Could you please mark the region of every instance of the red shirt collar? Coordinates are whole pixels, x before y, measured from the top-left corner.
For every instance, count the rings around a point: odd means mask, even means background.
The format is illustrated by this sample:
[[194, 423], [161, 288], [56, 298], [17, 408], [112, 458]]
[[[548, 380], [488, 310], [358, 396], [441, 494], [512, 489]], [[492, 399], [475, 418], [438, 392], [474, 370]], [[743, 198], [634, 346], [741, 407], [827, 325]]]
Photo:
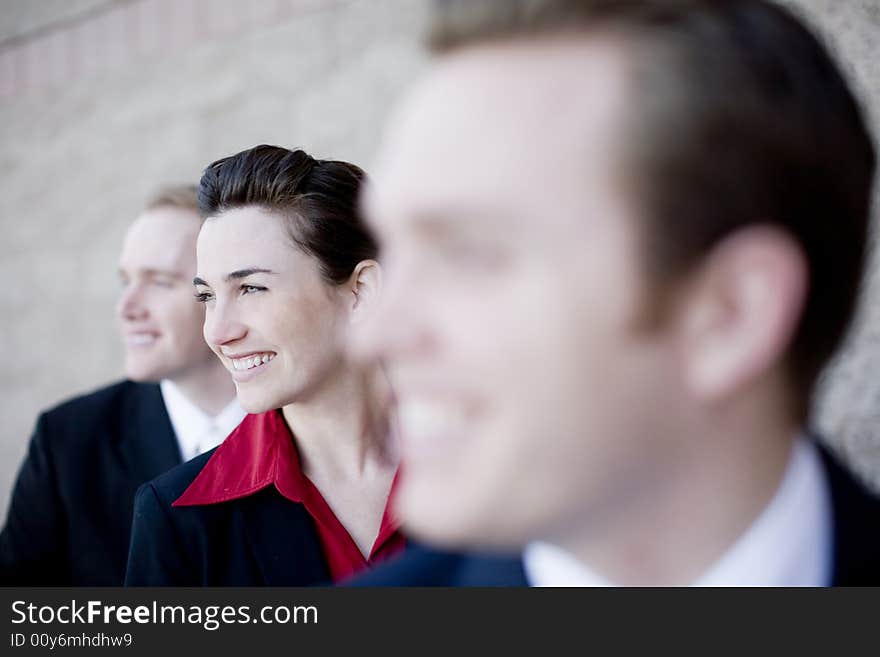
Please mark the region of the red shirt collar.
[[295, 502], [302, 502], [309, 482], [302, 471], [291, 434], [280, 411], [276, 410], [260, 414], [249, 414], [217, 449], [184, 493], [173, 503], [174, 507], [213, 504], [248, 496], [272, 484], [287, 498]]
[[293, 502], [302, 503], [314, 521], [332, 579], [337, 582], [353, 575], [371, 563], [381, 561], [401, 551], [406, 541], [398, 529], [399, 524], [390, 511], [399, 476], [394, 478], [379, 532], [368, 559], [364, 558], [346, 530], [318, 490], [302, 471], [292, 435], [279, 409], [265, 413], [248, 415], [216, 450], [190, 485], [172, 506], [177, 507], [216, 504], [248, 496], [272, 484], [285, 497]]

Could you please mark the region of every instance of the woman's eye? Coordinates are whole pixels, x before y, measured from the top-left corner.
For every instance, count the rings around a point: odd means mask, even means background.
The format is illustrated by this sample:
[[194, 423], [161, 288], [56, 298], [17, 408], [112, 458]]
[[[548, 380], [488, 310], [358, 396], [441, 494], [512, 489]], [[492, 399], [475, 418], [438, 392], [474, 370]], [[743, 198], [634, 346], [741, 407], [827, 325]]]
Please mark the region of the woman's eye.
[[163, 288], [170, 288], [173, 286], [173, 282], [168, 280], [160, 279], [153, 279], [153, 285]]
[[242, 285], [241, 288], [243, 294], [250, 294], [266, 290], [266, 288], [260, 286], [248, 285]]
[[196, 292], [194, 296], [196, 301], [200, 303], [205, 303], [213, 299], [213, 294], [209, 292]]

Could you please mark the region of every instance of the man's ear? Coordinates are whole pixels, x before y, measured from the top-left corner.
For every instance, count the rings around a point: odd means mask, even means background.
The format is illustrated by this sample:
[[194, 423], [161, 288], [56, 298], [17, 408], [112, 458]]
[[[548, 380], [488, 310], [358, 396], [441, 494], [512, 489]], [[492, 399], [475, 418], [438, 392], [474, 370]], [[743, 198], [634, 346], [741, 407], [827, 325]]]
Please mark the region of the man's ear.
[[808, 266], [802, 250], [793, 237], [781, 229], [766, 225], [754, 225], [736, 231], [715, 246], [696, 271], [683, 306], [680, 352], [683, 358], [685, 382], [694, 396], [709, 403], [728, 397], [781, 364], [794, 337], [805, 305], [808, 287]]
[[378, 262], [374, 260], [363, 260], [356, 265], [348, 281], [347, 288], [350, 293], [350, 303], [351, 319], [353, 323], [358, 323], [364, 320], [370, 314], [377, 304], [381, 290], [382, 280], [382, 270]]

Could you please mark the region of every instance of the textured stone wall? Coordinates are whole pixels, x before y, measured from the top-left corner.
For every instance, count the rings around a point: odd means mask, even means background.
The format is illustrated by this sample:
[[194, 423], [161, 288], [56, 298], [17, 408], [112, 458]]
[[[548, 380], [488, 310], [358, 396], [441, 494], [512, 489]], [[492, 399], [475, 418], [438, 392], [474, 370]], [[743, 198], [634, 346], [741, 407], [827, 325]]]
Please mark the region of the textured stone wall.
[[[73, 3], [9, 0], [0, 7], [0, 60], [0, 96], [0, 281], [0, 340], [4, 346], [6, 375], [0, 379], [0, 512], [6, 508], [10, 488], [38, 411], [60, 400], [117, 379], [121, 371], [121, 354], [112, 317], [117, 290], [115, 266], [123, 232], [151, 190], [161, 183], [195, 180], [207, 162], [260, 142], [303, 147], [317, 155], [343, 158], [369, 166], [384, 118], [393, 100], [426, 64], [417, 41], [425, 5], [418, 0], [254, 0], [247, 2], [192, 0], [195, 10], [213, 7], [210, 18], [200, 23], [187, 14], [188, 33], [172, 25], [153, 25], [148, 48], [132, 53], [125, 40], [113, 43], [113, 61], [93, 48], [86, 75], [70, 61], [70, 48], [106, 43], [95, 24], [76, 25], [77, 15], [94, 15], [113, 3], [85, 0]], [[846, 350], [830, 370], [817, 406], [816, 423], [859, 472], [880, 489], [880, 268], [875, 257], [861, 317]], [[870, 110], [875, 133], [880, 133], [880, 0], [788, 0], [811, 18], [839, 53]], [[36, 40], [55, 35], [53, 55], [66, 68], [40, 83], [3, 82], [4, 66], [27, 72], [42, 55]], [[149, 11], [180, 11], [181, 1], [136, 0], [118, 4], [140, 13], [119, 23], [149, 19]], [[72, 25], [77, 34], [64, 42], [50, 29], [55, 18]], [[37, 35], [28, 51], [15, 60], [9, 48], [27, 46], [29, 32]], [[162, 48], [164, 28], [174, 33], [173, 47]]]

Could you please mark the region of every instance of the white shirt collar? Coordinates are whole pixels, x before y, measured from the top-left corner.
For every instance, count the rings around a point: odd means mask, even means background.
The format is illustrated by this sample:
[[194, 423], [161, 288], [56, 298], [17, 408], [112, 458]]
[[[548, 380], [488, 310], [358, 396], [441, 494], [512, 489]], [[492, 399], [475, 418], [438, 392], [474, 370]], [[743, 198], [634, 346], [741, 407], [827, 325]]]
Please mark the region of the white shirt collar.
[[239, 424], [246, 414], [235, 398], [216, 416], [212, 417], [190, 402], [173, 382], [167, 379], [160, 382], [160, 387], [167, 412], [178, 441], [183, 461], [187, 461], [221, 443], [232, 430]]
[[[832, 568], [832, 515], [830, 495], [824, 469], [816, 445], [801, 437], [795, 443], [782, 481], [773, 498], [751, 525], [729, 549], [691, 585], [696, 586], [822, 586], [830, 584]], [[534, 586], [606, 586], [613, 585], [557, 546], [543, 542], [533, 542], [526, 547], [523, 560], [528, 581]]]

